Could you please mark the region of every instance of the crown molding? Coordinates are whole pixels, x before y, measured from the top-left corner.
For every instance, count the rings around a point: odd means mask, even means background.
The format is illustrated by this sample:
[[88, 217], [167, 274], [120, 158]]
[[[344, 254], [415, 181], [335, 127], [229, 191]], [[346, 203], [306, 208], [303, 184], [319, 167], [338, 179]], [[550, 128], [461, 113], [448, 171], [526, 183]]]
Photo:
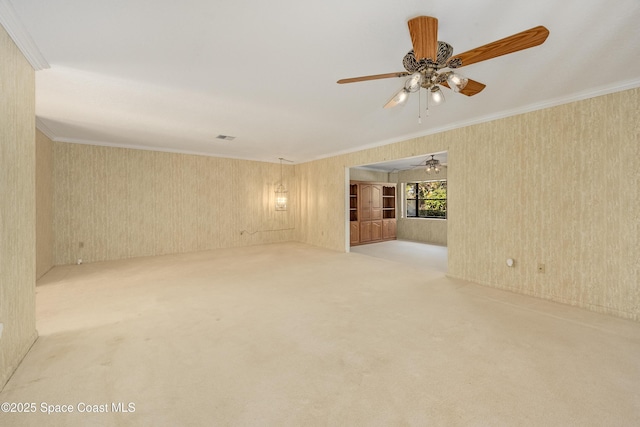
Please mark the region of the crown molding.
[[75, 138], [55, 137], [57, 138], [49, 138], [54, 142], [73, 144], [97, 146], [103, 147], [145, 151], [160, 152], [176, 154], [192, 155], [210, 157], [261, 162], [266, 163], [278, 163], [274, 161], [268, 161], [224, 154], [200, 151], [191, 150], [175, 149], [166, 147], [129, 144], [113, 143], [102, 141], [91, 140]]
[[52, 142], [57, 140], [57, 136], [52, 132], [40, 118], [36, 117], [35, 121], [36, 123], [36, 128], [49, 138]]
[[593, 98], [640, 87], [640, 79], [634, 79], [603, 86], [564, 96], [538, 103], [532, 104], [479, 117], [478, 118], [466, 121], [455, 122], [449, 125], [430, 129], [425, 132], [418, 132], [404, 135], [363, 145], [356, 148], [351, 148], [320, 156], [305, 160], [300, 162], [309, 162], [328, 158], [340, 155], [349, 154], [365, 150], [405, 141], [457, 129], [527, 113]]
[[9, 0], [0, 0], [0, 23], [4, 28], [27, 60], [36, 71], [50, 68], [50, 66], [40, 51], [24, 26], [19, 19], [12, 5]]

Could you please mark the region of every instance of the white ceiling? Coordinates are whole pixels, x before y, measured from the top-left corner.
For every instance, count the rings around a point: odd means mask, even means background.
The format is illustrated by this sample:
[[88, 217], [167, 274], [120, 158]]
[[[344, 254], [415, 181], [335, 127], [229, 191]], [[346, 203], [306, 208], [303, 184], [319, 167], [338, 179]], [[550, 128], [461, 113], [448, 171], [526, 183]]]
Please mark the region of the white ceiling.
[[[325, 0], [311, 3], [297, 0], [187, 0], [180, 2], [172, 0], [0, 0], [6, 6], [13, 6], [16, 16], [50, 67], [36, 73], [36, 110], [39, 128], [55, 140], [184, 152], [275, 162], [281, 157], [300, 162], [383, 144], [619, 90], [640, 86], [640, 0], [537, 0], [459, 0], [455, 2], [432, 0]], [[445, 105], [431, 108], [430, 116], [418, 124], [418, 97], [414, 94], [405, 106], [389, 110], [381, 108], [404, 83], [399, 78], [338, 85], [338, 79], [365, 75], [403, 71], [402, 58], [411, 47], [406, 21], [421, 14], [439, 18], [439, 39], [450, 43], [457, 54], [541, 24], [551, 31], [547, 41], [540, 46], [459, 69], [461, 73], [488, 86], [473, 98], [447, 91]], [[214, 139], [220, 134], [236, 136], [234, 142]]]

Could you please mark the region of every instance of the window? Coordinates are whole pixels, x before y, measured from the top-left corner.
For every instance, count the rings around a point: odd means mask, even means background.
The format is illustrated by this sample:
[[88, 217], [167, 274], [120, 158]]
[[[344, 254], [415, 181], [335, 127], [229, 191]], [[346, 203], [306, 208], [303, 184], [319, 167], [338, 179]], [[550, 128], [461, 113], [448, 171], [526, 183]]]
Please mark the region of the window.
[[436, 181], [427, 181], [407, 183], [405, 188], [406, 212], [406, 217], [433, 218], [439, 218], [446, 219], [447, 203], [447, 180], [438, 180]]

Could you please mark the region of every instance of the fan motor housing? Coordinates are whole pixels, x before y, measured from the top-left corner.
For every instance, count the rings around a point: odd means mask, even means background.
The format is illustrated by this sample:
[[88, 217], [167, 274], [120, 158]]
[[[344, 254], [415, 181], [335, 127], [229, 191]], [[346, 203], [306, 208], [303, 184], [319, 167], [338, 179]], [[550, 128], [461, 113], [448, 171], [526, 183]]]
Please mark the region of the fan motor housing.
[[428, 68], [440, 69], [447, 65], [447, 61], [451, 56], [453, 52], [453, 47], [449, 44], [442, 41], [438, 41], [438, 45], [437, 62], [434, 62], [430, 59], [422, 58], [418, 60], [415, 56], [414, 49], [408, 52], [403, 59], [403, 66], [409, 73], [420, 72]]

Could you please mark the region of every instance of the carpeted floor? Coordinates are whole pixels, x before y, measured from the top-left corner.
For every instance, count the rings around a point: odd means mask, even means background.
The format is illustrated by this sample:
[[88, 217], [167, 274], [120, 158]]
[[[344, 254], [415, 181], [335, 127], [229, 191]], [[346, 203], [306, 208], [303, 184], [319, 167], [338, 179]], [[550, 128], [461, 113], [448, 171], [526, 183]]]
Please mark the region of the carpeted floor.
[[377, 243], [354, 246], [350, 247], [351, 252], [394, 261], [404, 264], [408, 264], [411, 268], [447, 273], [447, 268], [448, 250], [446, 246], [432, 245], [412, 241], [400, 240], [391, 240]]
[[[640, 324], [447, 278], [442, 271], [357, 253], [338, 253], [295, 243], [288, 243], [54, 268], [37, 283], [37, 310], [39, 339], [0, 395], [0, 402], [34, 403], [35, 413], [0, 413], [1, 426], [98, 426], [102, 425], [169, 426], [426, 426], [484, 425], [633, 426], [640, 420]], [[43, 413], [71, 408], [73, 413]]]

